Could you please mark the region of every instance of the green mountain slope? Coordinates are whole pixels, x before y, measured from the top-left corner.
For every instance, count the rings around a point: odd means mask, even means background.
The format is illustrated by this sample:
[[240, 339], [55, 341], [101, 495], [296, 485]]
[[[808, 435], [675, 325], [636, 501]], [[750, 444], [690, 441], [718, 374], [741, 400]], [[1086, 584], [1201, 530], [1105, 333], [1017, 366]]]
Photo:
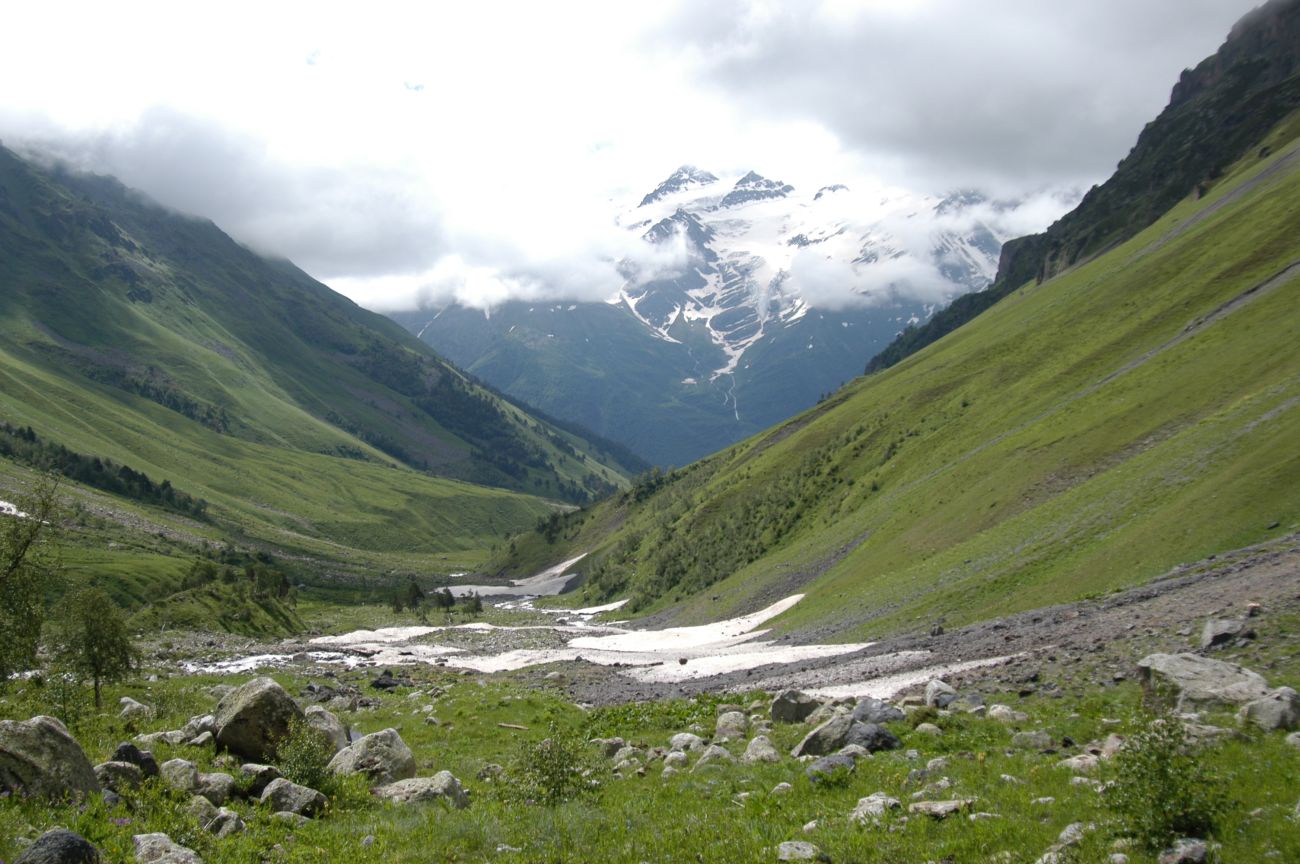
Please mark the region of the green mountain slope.
[[619, 487], [637, 466], [612, 447], [540, 419], [465, 376], [388, 319], [363, 310], [286, 262], [267, 261], [235, 243], [209, 222], [166, 212], [112, 180], [41, 168], [0, 147], [0, 420], [89, 459], [108, 459], [208, 503], [207, 520], [192, 530], [202, 536], [241, 538], [326, 557], [346, 557], [354, 551], [424, 554], [443, 550], [484, 549], [507, 532], [520, 530], [553, 508], [539, 497], [581, 502]]
[[1021, 287], [964, 327], [879, 375], [857, 380], [812, 411], [730, 450], [636, 489], [519, 542], [507, 568], [591, 551], [587, 597], [631, 596], [638, 611], [669, 609], [678, 621], [697, 620], [754, 608], [800, 590], [810, 596], [780, 620], [782, 625], [858, 637], [982, 619], [1140, 583], [1182, 562], [1300, 529], [1300, 201], [1300, 114], [1292, 114], [1243, 159], [1126, 243], [1054, 278]]
[[867, 363], [867, 373], [885, 369], [957, 328], [1029, 280], [1042, 281], [1137, 234], [1189, 194], [1200, 194], [1288, 114], [1300, 106], [1300, 0], [1270, 0], [1237, 23], [1218, 52], [1182, 74], [1172, 93], [1169, 105], [1143, 129], [1130, 154], [1120, 162], [1112, 178], [1089, 191], [1078, 206], [1043, 233], [1012, 240], [1004, 245], [995, 282], [986, 291], [963, 296], [923, 325], [908, 329]]

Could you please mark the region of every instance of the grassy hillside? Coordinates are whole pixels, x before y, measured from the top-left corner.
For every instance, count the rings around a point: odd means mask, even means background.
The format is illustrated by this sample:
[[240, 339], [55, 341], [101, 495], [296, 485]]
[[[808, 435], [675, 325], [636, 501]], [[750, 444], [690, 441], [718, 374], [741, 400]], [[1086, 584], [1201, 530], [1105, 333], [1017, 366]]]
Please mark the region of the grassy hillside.
[[815, 627], [850, 638], [967, 622], [1137, 584], [1186, 561], [1300, 528], [1300, 269], [1300, 116], [1294, 114], [1245, 158], [1128, 242], [1056, 278], [1019, 288], [979, 318], [884, 373], [856, 381], [813, 410], [752, 440], [556, 525], [517, 541], [506, 570], [591, 551], [590, 582], [579, 602], [627, 594], [642, 613], [672, 607], [678, 620], [703, 619], [757, 606], [798, 590], [810, 596], [778, 621], [785, 627]]

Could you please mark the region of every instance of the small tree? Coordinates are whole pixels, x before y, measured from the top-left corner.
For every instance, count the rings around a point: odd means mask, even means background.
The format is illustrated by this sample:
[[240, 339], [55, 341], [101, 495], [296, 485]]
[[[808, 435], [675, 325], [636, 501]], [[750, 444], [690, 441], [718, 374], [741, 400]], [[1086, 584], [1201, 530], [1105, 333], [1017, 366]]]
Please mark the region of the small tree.
[[463, 612], [470, 615], [478, 615], [482, 613], [483, 609], [483, 605], [481, 597], [476, 592], [472, 591], [463, 597], [461, 603]]
[[0, 688], [14, 674], [34, 667], [44, 616], [45, 590], [58, 578], [59, 568], [50, 535], [55, 519], [58, 479], [52, 476], [40, 480], [29, 494], [16, 497], [16, 512], [0, 514]]
[[90, 678], [93, 685], [96, 708], [102, 707], [102, 686], [103, 682], [120, 680], [135, 667], [137, 653], [131, 642], [125, 618], [120, 609], [103, 589], [96, 587], [82, 587], [71, 592], [63, 601], [60, 616], [60, 624], [55, 637], [55, 653], [58, 660], [71, 670]]
[[410, 610], [415, 611], [419, 609], [421, 602], [425, 598], [425, 594], [416, 582], [412, 578], [406, 590], [405, 603]]

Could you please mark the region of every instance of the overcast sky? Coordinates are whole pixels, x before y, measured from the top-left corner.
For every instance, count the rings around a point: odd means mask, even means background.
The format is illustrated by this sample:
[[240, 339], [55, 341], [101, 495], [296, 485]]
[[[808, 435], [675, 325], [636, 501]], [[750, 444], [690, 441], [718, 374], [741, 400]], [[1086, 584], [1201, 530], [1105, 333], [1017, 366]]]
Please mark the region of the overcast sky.
[[40, 144], [87, 168], [116, 175], [167, 205], [207, 217], [257, 250], [283, 256], [367, 306], [392, 309], [433, 293], [495, 303], [510, 296], [597, 299], [618, 291], [615, 260], [647, 254], [640, 241], [613, 225], [614, 203], [638, 198], [684, 162], [722, 174], [752, 169], [798, 186], [889, 184], [929, 195], [974, 186], [1005, 197], [1087, 186], [1104, 179], [1166, 102], [1180, 71], [1212, 53], [1255, 0], [895, 0], [629, 2], [243, 3], [63, 3], [49, 0], [6, 9], [7, 38], [0, 54], [0, 137], [8, 146]]

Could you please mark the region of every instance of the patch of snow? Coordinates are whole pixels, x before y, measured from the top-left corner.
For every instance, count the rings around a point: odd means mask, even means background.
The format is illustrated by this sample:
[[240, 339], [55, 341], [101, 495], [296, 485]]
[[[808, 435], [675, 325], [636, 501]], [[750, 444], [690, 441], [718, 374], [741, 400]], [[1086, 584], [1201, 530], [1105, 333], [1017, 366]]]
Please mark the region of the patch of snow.
[[28, 513], [18, 510], [17, 506], [7, 501], [0, 500], [0, 515], [4, 515], [13, 516], [22, 519], [28, 518]]

